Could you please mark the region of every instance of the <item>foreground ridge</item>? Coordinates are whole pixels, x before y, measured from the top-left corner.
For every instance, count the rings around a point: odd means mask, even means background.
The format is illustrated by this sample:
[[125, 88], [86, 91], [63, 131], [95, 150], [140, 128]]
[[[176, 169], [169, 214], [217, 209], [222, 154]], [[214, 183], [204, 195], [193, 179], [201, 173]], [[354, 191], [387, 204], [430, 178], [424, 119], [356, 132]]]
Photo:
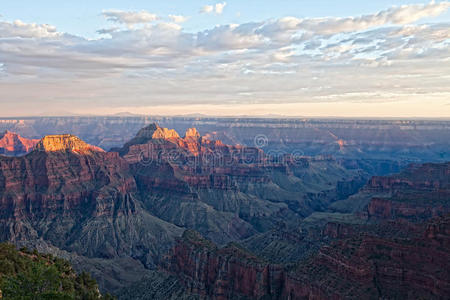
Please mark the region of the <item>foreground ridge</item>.
[[[102, 296], [99, 291], [96, 281], [88, 274], [84, 272], [77, 274], [68, 261], [53, 256], [49, 254], [43, 254], [36, 251], [30, 251], [26, 248], [16, 249], [14, 245], [4, 243], [0, 243], [0, 264], [2, 267], [0, 270], [0, 298], [11, 299], [89, 299], [114, 299], [108, 295]], [[35, 280], [37, 275], [40, 280]]]

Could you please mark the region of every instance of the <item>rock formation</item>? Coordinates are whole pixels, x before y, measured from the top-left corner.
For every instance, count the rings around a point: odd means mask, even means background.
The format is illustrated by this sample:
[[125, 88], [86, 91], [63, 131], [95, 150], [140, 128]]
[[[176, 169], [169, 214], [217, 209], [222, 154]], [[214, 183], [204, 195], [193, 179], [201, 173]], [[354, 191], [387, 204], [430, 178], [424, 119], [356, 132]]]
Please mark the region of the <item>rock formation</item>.
[[62, 135], [55, 135], [47, 136], [42, 139], [38, 142], [36, 146], [36, 150], [40, 151], [51, 152], [64, 151], [68, 151], [76, 153], [86, 153], [94, 151], [99, 152], [105, 152], [101, 148], [94, 146], [88, 144], [83, 141], [77, 137], [69, 134]]
[[0, 154], [11, 156], [18, 156], [23, 155], [31, 151], [39, 141], [34, 139], [27, 139], [22, 137], [15, 133], [11, 132], [7, 130], [2, 134], [0, 134]]
[[[231, 244], [223, 248], [218, 247], [195, 232], [186, 232], [164, 261], [162, 269], [177, 277], [185, 285], [186, 293], [212, 299], [323, 299], [443, 299], [450, 293], [450, 251], [450, 217], [436, 218], [426, 223], [414, 226], [408, 237], [394, 239], [385, 232], [384, 236], [368, 231], [368, 227], [359, 228], [360, 233], [346, 231], [346, 237], [321, 248], [316, 254], [298, 264], [294, 269], [267, 262], [250, 253], [239, 245]], [[396, 224], [401, 228], [408, 225]], [[415, 230], [418, 235], [410, 234]]]
[[[121, 148], [108, 153], [72, 135], [47, 136], [37, 143], [33, 151], [21, 157], [0, 156], [0, 239], [33, 247], [65, 257], [95, 274], [101, 286], [111, 291], [135, 281], [141, 287], [146, 283], [141, 274], [149, 280], [147, 298], [161, 299], [315, 299], [444, 298], [449, 289], [448, 261], [449, 163], [413, 165], [397, 175], [374, 177], [361, 189], [369, 178], [364, 161], [348, 161], [336, 160], [328, 155], [312, 157], [282, 154], [277, 156], [254, 147], [227, 144], [203, 137], [193, 128], [187, 130], [183, 138], [173, 130], [151, 124], [141, 130]], [[391, 170], [389, 164], [380, 163], [379, 170]], [[132, 290], [128, 289], [123, 294], [133, 299]], [[343, 149], [352, 145], [346, 142]]]
[[200, 134], [197, 130], [196, 128], [191, 128], [187, 129], [185, 134], [185, 138], [193, 138], [195, 139], [200, 138]]
[[444, 215], [450, 211], [450, 204], [448, 200], [450, 199], [450, 163], [445, 163], [441, 164], [434, 164], [412, 165], [397, 175], [386, 177], [373, 177], [365, 189], [370, 193], [385, 195], [373, 197], [368, 204], [367, 211], [369, 218], [393, 219], [402, 218], [412, 220], [422, 220], [441, 215]]
[[[220, 244], [245, 238], [258, 231], [266, 230], [278, 221], [310, 214], [315, 207], [326, 206], [326, 202], [340, 199], [349, 193], [353, 193], [364, 183], [365, 175], [358, 170], [349, 171], [342, 167], [338, 163], [328, 159], [313, 158], [271, 157], [258, 148], [224, 144], [219, 141], [202, 138], [195, 128], [188, 129], [183, 139], [176, 134], [163, 137], [155, 132], [172, 132], [167, 129], [161, 129], [157, 124], [152, 124], [139, 131], [135, 137], [122, 148], [117, 150], [130, 165], [146, 207], [155, 215], [169, 222], [199, 231]], [[326, 165], [330, 170], [330, 175], [325, 176], [321, 170]], [[315, 186], [307, 192], [301, 185]]]
[[154, 267], [160, 257], [172, 244], [175, 237], [180, 235], [182, 230], [176, 226], [160, 220], [147, 212], [140, 201], [135, 180], [129, 169], [128, 163], [115, 152], [108, 153], [91, 146], [72, 136], [50, 136], [41, 140], [35, 150], [23, 157], [0, 157], [0, 239], [18, 244], [38, 245], [44, 241], [49, 249], [53, 247], [91, 259], [103, 259], [118, 260], [128, 258], [148, 267]]
[[[446, 120], [366, 120], [345, 119], [243, 118], [182, 117], [119, 116], [89, 116], [84, 117], [38, 117], [22, 119], [0, 119], [0, 131], [7, 129], [25, 136], [40, 137], [61, 132], [67, 132], [77, 135], [87, 142], [107, 150], [113, 147], [120, 147], [134, 137], [137, 131], [155, 121], [163, 127], [175, 128], [180, 133], [194, 126], [204, 135], [228, 144], [239, 144], [253, 147], [255, 135], [262, 134], [270, 139], [264, 150], [281, 151], [291, 153], [300, 150], [306, 155], [311, 156], [322, 154], [330, 154], [341, 159], [363, 160], [369, 169], [371, 164], [378, 165], [379, 160], [385, 163], [399, 164], [403, 167], [407, 162], [450, 161], [450, 121]], [[371, 175], [381, 175], [388, 174], [389, 166], [384, 173], [371, 173]]]
[[188, 293], [218, 300], [247, 298], [252, 299], [259, 299], [280, 293], [280, 286], [284, 273], [281, 266], [272, 266], [254, 256], [235, 244], [231, 244], [221, 249], [195, 232], [191, 231], [186, 231], [166, 259], [163, 267], [170, 273], [175, 274], [184, 284]]
[[400, 173], [388, 176], [375, 176], [370, 179], [367, 185], [362, 188], [358, 193], [345, 200], [334, 203], [330, 206], [334, 209], [341, 212], [358, 212], [372, 219], [406, 219], [410, 221], [421, 221], [436, 216], [444, 215], [450, 211], [450, 204], [448, 200], [450, 197], [450, 163], [428, 163], [419, 165], [413, 164], [406, 168]]
[[[296, 229], [282, 227], [252, 237], [242, 243], [253, 249], [255, 254], [234, 243], [221, 248], [194, 232], [186, 232], [163, 262], [162, 269], [176, 277], [186, 287], [186, 293], [212, 299], [361, 299], [444, 299], [450, 292], [450, 213], [447, 193], [450, 164], [435, 164], [412, 165], [401, 173], [387, 177], [372, 179], [362, 190], [363, 194], [369, 191], [389, 195], [388, 198], [370, 198], [367, 206], [368, 222], [364, 215], [353, 215], [334, 213], [323, 213], [322, 217], [311, 217], [301, 222]], [[278, 258], [291, 256], [291, 261]], [[432, 213], [424, 213], [424, 208], [430, 209]], [[326, 222], [321, 226], [321, 218]]]

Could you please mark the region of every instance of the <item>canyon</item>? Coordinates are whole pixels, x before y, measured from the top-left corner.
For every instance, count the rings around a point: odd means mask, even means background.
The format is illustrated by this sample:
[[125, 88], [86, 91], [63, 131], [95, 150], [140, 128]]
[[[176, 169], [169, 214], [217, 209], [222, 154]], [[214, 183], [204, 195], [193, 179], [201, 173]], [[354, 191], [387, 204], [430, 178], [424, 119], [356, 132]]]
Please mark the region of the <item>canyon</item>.
[[178, 132], [185, 132], [189, 127], [194, 127], [205, 136], [215, 140], [220, 140], [226, 144], [251, 146], [255, 146], [255, 137], [264, 136], [263, 146], [265, 151], [300, 152], [305, 155], [311, 156], [330, 154], [337, 158], [352, 159], [380, 160], [401, 162], [402, 166], [414, 162], [446, 161], [450, 159], [450, 121], [444, 119], [426, 120], [401, 119], [397, 120], [342, 119], [294, 118], [253, 118], [235, 117], [221, 118], [197, 116], [162, 117], [156, 116], [87, 116], [6, 118], [0, 119], [0, 131], [9, 130], [28, 138], [39, 139], [44, 136], [65, 133], [74, 134], [90, 144], [109, 150], [114, 147], [121, 147], [135, 136], [140, 129], [156, 122], [162, 127], [172, 128]]
[[[400, 214], [372, 217], [372, 200], [365, 208], [365, 214], [356, 214], [350, 219], [330, 212], [323, 223], [304, 219], [296, 229], [284, 227], [251, 238], [238, 244], [234, 243], [219, 247], [196, 232], [186, 231], [169, 253], [161, 265], [161, 271], [171, 274], [184, 288], [186, 294], [199, 295], [200, 299], [383, 299], [443, 299], [450, 294], [449, 270], [450, 224], [450, 214], [449, 198], [445, 195], [446, 204], [442, 208], [439, 216], [418, 214], [422, 218], [406, 219]], [[437, 191], [445, 194], [449, 191], [448, 178], [450, 164], [436, 164], [412, 165], [402, 173], [387, 177], [373, 177], [362, 190], [393, 191], [401, 181], [423, 191], [420, 198], [423, 203], [432, 203]], [[271, 247], [275, 251], [289, 247], [289, 253], [309, 252], [309, 254], [295, 257], [289, 262], [281, 262], [279, 257], [285, 254], [281, 252], [274, 256], [266, 250]], [[137, 291], [138, 299], [142, 295]], [[309, 244], [310, 251], [305, 251]]]
[[295, 266], [289, 267], [270, 263], [248, 252], [237, 245], [231, 244], [220, 249], [197, 234], [187, 231], [171, 251], [162, 268], [177, 277], [184, 285], [187, 293], [213, 299], [350, 299], [415, 299], [419, 298], [430, 299], [443, 299], [450, 293], [449, 271], [449, 241], [450, 220], [448, 216], [433, 219], [426, 223], [414, 227], [418, 235], [402, 239], [394, 239], [388, 236], [377, 236], [362, 230], [363, 235], [352, 234], [323, 247], [316, 253]]
[[[145, 206], [155, 216], [179, 226], [198, 230], [217, 243], [222, 244], [247, 237], [257, 232], [266, 230], [279, 221], [305, 216], [318, 209], [326, 207], [330, 202], [341, 199], [357, 191], [367, 179], [368, 175], [360, 170], [349, 170], [342, 167], [339, 163], [328, 157], [295, 157], [287, 156], [282, 159], [271, 157], [258, 148], [223, 144], [222, 142], [201, 137], [195, 129], [188, 129], [186, 135], [182, 138], [175, 134], [161, 135], [165, 131], [156, 125], [152, 124], [140, 130], [136, 136], [121, 149], [114, 149], [129, 163]], [[323, 170], [329, 172], [324, 177]]]
[[[298, 131], [290, 142], [282, 143], [274, 138], [279, 127], [268, 120], [252, 120], [274, 134], [267, 141], [264, 135], [251, 142], [241, 135], [240, 142], [233, 142], [230, 135], [215, 133], [214, 120], [197, 120], [212, 130], [203, 131], [190, 126], [181, 130], [168, 129], [150, 121], [123, 142], [105, 143], [98, 140], [99, 136], [116, 134], [150, 120], [137, 118], [77, 118], [77, 131], [90, 132], [90, 141], [85, 141], [73, 134], [50, 134], [24, 143], [17, 134], [6, 132], [8, 145], [15, 145], [8, 155], [0, 155], [0, 240], [50, 253], [70, 261], [76, 270], [86, 270], [96, 278], [102, 291], [112, 292], [122, 299], [365, 299], [444, 298], [450, 291], [449, 261], [450, 163], [446, 162], [446, 141], [434, 139], [433, 150], [422, 156], [424, 148], [416, 149], [408, 138], [382, 147], [358, 136], [357, 131], [375, 127], [378, 135], [385, 130], [383, 126], [401, 126], [392, 121], [360, 121], [351, 131], [359, 145], [352, 150], [345, 136], [355, 123], [348, 122], [284, 120]], [[43, 118], [32, 121], [2, 123], [19, 130], [24, 136], [35, 137], [38, 129], [50, 122], [57, 128], [76, 126], [69, 118]], [[342, 130], [337, 142], [338, 148], [312, 145], [304, 128], [327, 128], [332, 125]], [[403, 123], [405, 133], [426, 128], [447, 134], [445, 122], [429, 122]], [[176, 122], [180, 128], [189, 118], [167, 118], [165, 122]], [[250, 137], [242, 128], [252, 124], [237, 120], [238, 131]], [[96, 134], [90, 127], [102, 123]], [[396, 136], [400, 132], [390, 128], [387, 132]], [[412, 153], [402, 152], [405, 147], [411, 147]], [[136, 122], [134, 126], [125, 127], [126, 122]], [[328, 151], [312, 151], [317, 146]], [[226, 137], [226, 141], [217, 140], [220, 135]], [[416, 137], [415, 144], [424, 141]], [[111, 145], [105, 151], [100, 146]], [[422, 163], [430, 158], [434, 163]], [[294, 151], [303, 146], [304, 152]]]

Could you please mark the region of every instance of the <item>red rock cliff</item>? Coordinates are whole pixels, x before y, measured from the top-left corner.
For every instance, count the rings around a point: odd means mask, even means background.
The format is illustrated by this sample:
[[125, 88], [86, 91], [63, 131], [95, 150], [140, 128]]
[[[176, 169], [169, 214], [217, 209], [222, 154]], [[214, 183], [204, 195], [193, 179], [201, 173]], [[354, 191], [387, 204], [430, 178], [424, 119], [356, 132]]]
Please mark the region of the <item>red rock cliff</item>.
[[[336, 299], [444, 299], [450, 292], [450, 216], [436, 218], [425, 224], [414, 225], [413, 234], [410, 238], [390, 238], [389, 233], [383, 237], [364, 233], [364, 229], [357, 231], [341, 228], [336, 232], [336, 226], [328, 227], [327, 231], [343, 238], [327, 246], [322, 247], [319, 252], [297, 266], [295, 270], [289, 271], [285, 268], [262, 261], [238, 246], [232, 245], [220, 249], [194, 232], [186, 232], [163, 262], [162, 269], [178, 277], [190, 293], [220, 300], [242, 298], [252, 299]], [[395, 224], [399, 228], [411, 225]], [[404, 232], [411, 232], [411, 228], [407, 227]]]
[[279, 266], [271, 265], [258, 259], [237, 246], [232, 244], [224, 248], [219, 249], [209, 241], [202, 238], [198, 233], [191, 231], [186, 231], [166, 259], [164, 264], [164, 268], [171, 273], [175, 274], [180, 278], [187, 288], [190, 293], [197, 294], [219, 300], [232, 299], [240, 297], [248, 297], [251, 299], [259, 299], [272, 293], [278, 293], [284, 274], [283, 269]]
[[384, 197], [373, 197], [368, 205], [367, 211], [369, 218], [388, 219], [394, 219], [399, 218], [421, 220], [443, 215], [450, 212], [450, 179], [450, 163], [443, 163], [441, 164], [434, 164], [412, 165], [404, 171], [396, 175], [381, 177], [373, 177], [364, 189], [366, 192], [385, 195]]
[[65, 135], [45, 137], [39, 142], [34, 151], [24, 157], [6, 157], [0, 158], [0, 218], [32, 218], [48, 214], [55, 215], [66, 212], [75, 214], [80, 213], [81, 207], [96, 205], [93, 214], [108, 214], [112, 212], [110, 207], [101, 207], [106, 204], [99, 200], [109, 195], [108, 186], [117, 194], [125, 194], [136, 190], [134, 178], [128, 174], [128, 164], [116, 153], [107, 153], [96, 147], [87, 144], [72, 136]]
[[23, 155], [31, 151], [40, 140], [34, 139], [27, 139], [22, 137], [15, 133], [7, 131], [0, 135], [0, 154], [4, 154], [10, 156], [16, 156]]

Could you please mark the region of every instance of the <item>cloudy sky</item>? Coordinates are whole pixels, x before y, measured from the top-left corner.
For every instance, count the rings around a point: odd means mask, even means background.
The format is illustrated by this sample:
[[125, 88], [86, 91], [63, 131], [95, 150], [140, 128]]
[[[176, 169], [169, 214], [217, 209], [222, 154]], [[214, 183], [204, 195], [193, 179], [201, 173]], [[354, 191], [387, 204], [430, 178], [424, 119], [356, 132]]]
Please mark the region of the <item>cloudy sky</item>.
[[450, 117], [450, 1], [430, 1], [290, 0], [267, 1], [263, 0], [191, 1], [181, 0], [159, 1], [147, 0], [49, 1], [1, 0], [0, 11], [0, 116], [72, 114], [112, 114], [124, 112], [166, 115], [191, 114], [227, 115], [260, 115], [372, 117]]

